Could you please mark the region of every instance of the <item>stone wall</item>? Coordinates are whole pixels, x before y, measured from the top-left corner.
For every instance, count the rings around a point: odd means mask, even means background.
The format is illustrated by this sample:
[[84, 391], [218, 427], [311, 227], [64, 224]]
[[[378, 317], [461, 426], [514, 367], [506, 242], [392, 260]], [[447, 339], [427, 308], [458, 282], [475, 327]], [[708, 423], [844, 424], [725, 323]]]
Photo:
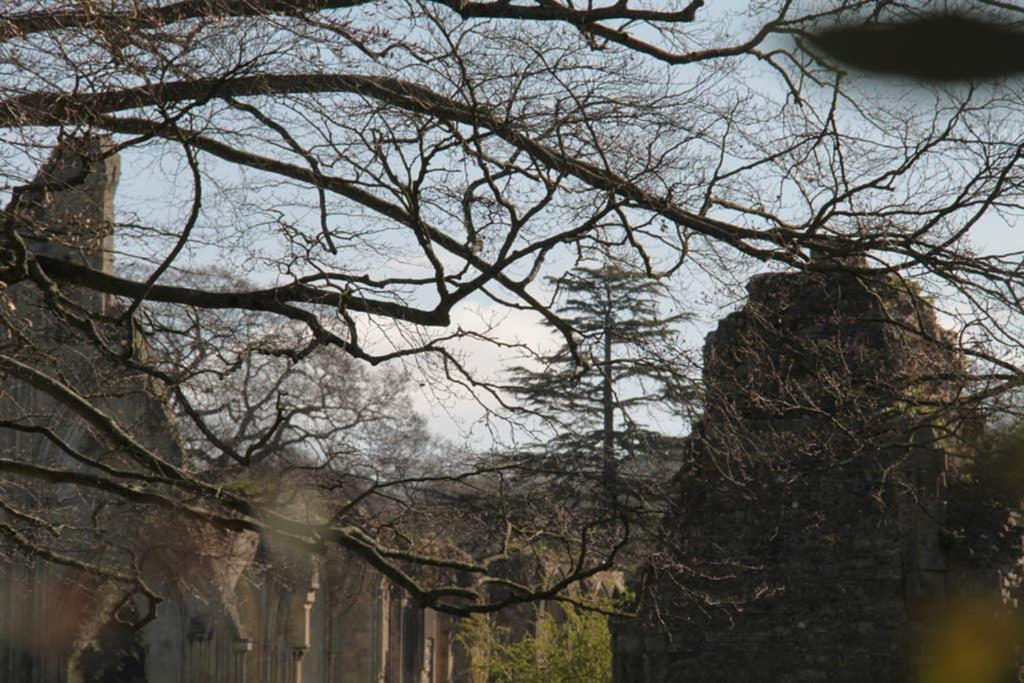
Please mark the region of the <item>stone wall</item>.
[[[74, 531], [92, 526], [142, 557], [146, 581], [164, 597], [156, 619], [140, 630], [141, 653], [126, 683], [472, 683], [468, 658], [454, 639], [455, 620], [422, 608], [363, 563], [339, 553], [298, 557], [253, 534], [232, 534], [195, 526], [110, 497], [108, 501], [71, 487], [0, 477], [1, 499], [46, 508], [49, 518], [69, 525], [46, 545], [74, 557], [89, 559], [96, 537]], [[163, 404], [161, 385], [102, 354], [76, 318], [90, 316], [102, 328], [102, 314], [111, 310], [109, 300], [93, 293], [62, 286], [63, 301], [47, 300], [44, 283], [24, 281], [0, 291], [0, 315], [6, 315], [6, 335], [0, 334], [0, 353], [56, 377], [111, 416], [129, 434], [169, 462], [181, 463], [173, 422]], [[0, 536], [0, 680], [4, 683], [81, 683], [83, 676], [82, 656], [109, 653], [105, 626], [114, 606], [126, 597], [127, 588], [33, 557]], [[31, 253], [111, 272], [113, 201], [119, 166], [108, 139], [70, 139], [57, 149], [18, 206], [18, 230]], [[20, 377], [0, 376], [0, 458], [87, 472], [96, 465], [78, 462], [33, 428], [49, 428], [84, 457], [109, 466], [132, 468], [132, 462], [64, 405]]]
[[[76, 322], [106, 312], [106, 297], [72, 287], [62, 289], [59, 297], [49, 292], [45, 279], [31, 273], [28, 279], [3, 289], [0, 354], [66, 386], [129, 429], [134, 438], [171, 462], [180, 459], [168, 417], [147, 379], [105, 359], [91, 344], [90, 332]], [[94, 576], [78, 575], [46, 562], [30, 559], [5, 535], [0, 574], [0, 679], [30, 683], [64, 680], [73, 660], [99, 631], [112, 603], [125, 596], [114, 587]], [[109, 271], [111, 267], [114, 198], [120, 165], [108, 138], [89, 137], [66, 140], [6, 211], [15, 220], [22, 247], [34, 255]], [[106, 466], [131, 467], [124, 454], [98, 438], [85, 419], [23, 374], [19, 377], [0, 377], [0, 458], [75, 471], [89, 468], [56, 444], [59, 438], [72, 450]], [[91, 561], [97, 538], [87, 531], [91, 522], [115, 518], [124, 539], [140, 538], [147, 521], [138, 511], [115, 506], [100, 510], [101, 496], [83, 499], [71, 485], [5, 477], [0, 483], [3, 499], [27, 510], [46, 509], [50, 523], [66, 526], [47, 545], [59, 554]], [[38, 431], [47, 429], [56, 439]]]
[[[706, 341], [705, 354], [706, 413], [690, 439], [687, 458], [675, 481], [678, 493], [674, 510], [665, 523], [667, 561], [646, 592], [643, 619], [615, 627], [616, 683], [649, 683], [675, 681], [903, 681], [909, 678], [928, 605], [940, 604], [970, 570], [947, 542], [948, 481], [959, 469], [960, 416], [947, 410], [962, 381], [963, 364], [929, 306], [910, 285], [893, 277], [834, 270], [814, 273], [774, 273], [753, 278], [745, 306], [724, 319]], [[1019, 536], [1004, 534], [988, 568], [995, 584], [1014, 583], [1013, 568], [1022, 556]]]

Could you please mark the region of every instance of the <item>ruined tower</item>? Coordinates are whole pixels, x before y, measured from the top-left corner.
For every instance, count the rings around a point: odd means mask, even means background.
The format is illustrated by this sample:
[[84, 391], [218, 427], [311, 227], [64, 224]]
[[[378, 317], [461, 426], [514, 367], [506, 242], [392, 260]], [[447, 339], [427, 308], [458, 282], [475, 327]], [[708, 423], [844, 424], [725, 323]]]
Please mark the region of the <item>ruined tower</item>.
[[[848, 267], [811, 272], [765, 274], [750, 280], [746, 305], [723, 320], [705, 341], [706, 411], [689, 441], [686, 461], [675, 479], [675, 507], [665, 521], [665, 562], [647, 587], [641, 620], [616, 625], [615, 683], [666, 683], [670, 681], [904, 681], [912, 670], [929, 609], [969, 584], [1011, 601], [1017, 589], [1013, 572], [1023, 554], [1016, 528], [1001, 534], [999, 561], [968, 560], [949, 543], [949, 483], [958, 471], [965, 419], [953, 409], [965, 367], [950, 338], [914, 286], [892, 276], [869, 273], [862, 261], [860, 273]], [[996, 523], [1014, 528], [1013, 515], [1005, 514]]]

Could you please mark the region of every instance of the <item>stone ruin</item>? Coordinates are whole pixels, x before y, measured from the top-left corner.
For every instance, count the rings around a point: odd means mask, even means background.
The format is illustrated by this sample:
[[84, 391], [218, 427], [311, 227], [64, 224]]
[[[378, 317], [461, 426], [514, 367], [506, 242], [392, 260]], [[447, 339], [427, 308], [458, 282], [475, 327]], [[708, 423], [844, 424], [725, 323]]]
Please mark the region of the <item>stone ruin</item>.
[[661, 567], [644, 587], [641, 619], [614, 625], [615, 683], [665, 683], [676, 681], [907, 681], [926, 653], [921, 650], [936, 611], [960, 594], [988, 596], [1012, 608], [1021, 594], [1022, 530], [1014, 505], [974, 504], [956, 497], [968, 449], [979, 433], [977, 419], [951, 408], [965, 382], [965, 363], [931, 308], [912, 285], [891, 275], [872, 274], [863, 262], [825, 264], [816, 272], [762, 274], [750, 280], [746, 305], [724, 318], [708, 337], [704, 351], [705, 413], [689, 439], [685, 461], [674, 482], [676, 500], [663, 525], [665, 546], [655, 549]]
[[[73, 558], [97, 559], [95, 537], [74, 529], [101, 528], [140, 558], [145, 581], [164, 598], [154, 619], [138, 631], [137, 642], [126, 647], [110, 618], [120, 603], [134, 608], [136, 601], [122, 585], [33, 556], [0, 529], [0, 683], [405, 683], [483, 683], [472, 652], [457, 639], [458, 619], [417, 605], [406, 592], [339, 548], [312, 555], [250, 532], [231, 534], [71, 486], [6, 475], [0, 476], [0, 500], [48, 509], [48, 519], [68, 525], [56, 539], [47, 539], [46, 548]], [[110, 416], [138, 442], [170, 464], [179, 465], [185, 460], [176, 440], [176, 424], [163, 399], [167, 389], [145, 373], [101, 353], [87, 331], [71, 322], [78, 315], [116, 340], [122, 331], [104, 321], [120, 314], [111, 298], [74, 285], [61, 285], [64, 303], [49, 301], [39, 283], [23, 281], [0, 290], [0, 354], [52, 375]], [[109, 274], [113, 273], [113, 201], [120, 168], [109, 138], [87, 137], [65, 139], [29, 187], [6, 208], [26, 248], [49, 269], [82, 267]], [[21, 377], [0, 373], [0, 459], [84, 473], [99, 465], [132, 469], [133, 461], [60, 401]], [[318, 487], [315, 476], [256, 470], [243, 473], [251, 485], [281, 491], [274, 508], [294, 519], [324, 520], [325, 496], [339, 496], [341, 489]], [[494, 622], [517, 637], [533, 628], [539, 610], [556, 611], [554, 604], [505, 609]], [[510, 579], [529, 580], [545, 569], [526, 562], [504, 568]], [[91, 663], [103, 666], [112, 653], [123, 659], [118, 673], [89, 674]], [[81, 463], [35, 429], [47, 428], [91, 464]], [[611, 593], [614, 576], [609, 585], [593, 582], [581, 590]], [[470, 494], [461, 490], [432, 492], [441, 499]], [[4, 268], [4, 252], [13, 245], [0, 243], [0, 269]], [[146, 354], [146, 344], [140, 340], [135, 352]]]
[[[706, 413], [688, 441], [685, 461], [675, 479], [676, 503], [664, 523], [663, 568], [644, 587], [641, 619], [615, 625], [614, 662], [616, 683], [660, 683], [672, 681], [901, 681], [909, 677], [933, 607], [967, 590], [1015, 605], [1021, 591], [1022, 525], [1012, 505], [956, 497], [968, 446], [979, 430], [969, 416], [948, 410], [965, 383], [963, 359], [913, 286], [892, 277], [821, 262], [817, 272], [766, 274], [751, 280], [747, 304], [722, 321], [705, 348]], [[132, 680], [154, 683], [375, 681], [381, 683], [472, 681], [469, 656], [453, 639], [454, 620], [415, 606], [403, 592], [344, 557], [288, 558], [264, 540], [242, 537], [232, 547], [231, 562], [154, 553], [151, 578], [169, 597], [158, 619], [142, 629], [146, 652]], [[0, 680], [12, 683], [65, 683], [76, 680], [75, 658], [99, 634], [109, 587], [46, 563], [0, 562]], [[4, 353], [53, 370], [131, 428], [134, 435], [170, 462], [179, 462], [173, 422], [159, 400], [161, 387], [96, 360], [67, 325], [57, 324], [36, 286], [19, 283], [5, 293], [25, 317], [24, 338], [1, 342]], [[63, 147], [40, 175], [84, 175], [74, 189], [50, 188], [24, 205], [25, 243], [37, 254], [110, 272], [112, 199], [118, 171], [116, 157], [106, 157], [99, 169], [82, 165], [107, 149], [95, 139], [86, 152]], [[74, 419], [51, 425], [60, 407], [33, 387], [5, 378], [0, 383], [0, 419], [55, 426], [68, 443], [97, 457], [113, 457]], [[51, 442], [30, 432], [0, 429], [0, 457], [74, 468]], [[109, 305], [106, 298], [65, 287], [75, 305], [99, 313]], [[160, 538], [183, 551], [222, 542], [183, 535]], [[60, 500], [65, 488], [38, 486], [28, 493], [39, 501]], [[122, 517], [125, 532], [145, 532], [154, 519]], [[68, 533], [66, 551], [83, 541]]]
[[[47, 509], [51, 520], [68, 524], [46, 547], [71, 557], [93, 560], [95, 541], [87, 527], [105, 528], [141, 559], [144, 577], [164, 598], [155, 619], [138, 632], [139, 647], [126, 650], [110, 644], [110, 616], [126, 598], [124, 586], [23, 553], [9, 533], [0, 534], [0, 680], [4, 683], [91, 683], [86, 662], [102, 660], [113, 652], [126, 659], [119, 673], [106, 674], [99, 680], [123, 683], [324, 683], [328, 681], [363, 681], [377, 683], [436, 683], [473, 680], [469, 655], [453, 638], [457, 620], [416, 605], [405, 592], [341, 551], [318, 556], [298, 554], [251, 533], [229, 535], [98, 495], [94, 498], [71, 486], [5, 475], [0, 480], [0, 499]], [[83, 312], [102, 327], [104, 312], [111, 312], [109, 297], [63, 285], [67, 317], [56, 312], [36, 283], [21, 282], [0, 290], [0, 314], [8, 316], [0, 336], [0, 353], [55, 376], [113, 418], [137, 440], [169, 463], [182, 463], [173, 420], [161, 398], [166, 391], [151, 378], [99, 353], [86, 332], [67, 321]], [[25, 248], [57, 269], [62, 262], [112, 273], [113, 201], [120, 166], [107, 138], [68, 139], [56, 151], [27, 191], [7, 208], [6, 217], [15, 217]], [[58, 400], [21, 378], [0, 374], [0, 459], [81, 472], [89, 470], [35, 429], [50, 429], [71, 448], [108, 467], [132, 467], [131, 461]], [[316, 515], [315, 495], [298, 495], [287, 513]], [[301, 483], [289, 481], [286, 487], [302, 491]], [[308, 503], [311, 510], [293, 509]]]

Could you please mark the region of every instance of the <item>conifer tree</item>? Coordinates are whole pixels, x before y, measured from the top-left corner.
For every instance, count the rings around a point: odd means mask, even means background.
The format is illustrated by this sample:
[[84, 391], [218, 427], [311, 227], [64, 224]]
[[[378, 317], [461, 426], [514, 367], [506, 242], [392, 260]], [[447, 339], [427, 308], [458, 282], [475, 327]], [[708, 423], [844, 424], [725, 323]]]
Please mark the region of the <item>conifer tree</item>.
[[646, 420], [652, 413], [675, 414], [682, 420], [699, 399], [696, 384], [689, 372], [676, 323], [686, 319], [687, 314], [664, 315], [661, 308], [668, 295], [665, 284], [638, 270], [607, 259], [598, 266], [578, 266], [554, 284], [558, 285], [557, 314], [576, 331], [577, 355], [564, 343], [532, 367], [516, 366], [509, 372], [513, 390], [525, 407], [549, 420], [557, 432], [545, 450], [560, 459], [585, 465], [600, 464], [605, 476], [617, 470], [619, 463], [642, 457], [665, 461], [680, 445], [678, 439], [647, 427]]

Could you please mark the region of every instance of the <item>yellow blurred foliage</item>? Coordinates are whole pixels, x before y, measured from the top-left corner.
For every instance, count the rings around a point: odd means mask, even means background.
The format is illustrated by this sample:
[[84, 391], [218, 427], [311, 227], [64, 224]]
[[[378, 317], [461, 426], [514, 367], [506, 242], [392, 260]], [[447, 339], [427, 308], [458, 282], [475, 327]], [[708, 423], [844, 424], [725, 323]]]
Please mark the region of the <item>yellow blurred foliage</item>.
[[934, 618], [928, 637], [924, 639], [919, 659], [919, 683], [1001, 683], [1008, 680], [1016, 659], [1016, 650], [1024, 631], [1019, 620], [1010, 617], [1005, 608], [997, 602], [980, 598], [958, 598], [931, 612]]

